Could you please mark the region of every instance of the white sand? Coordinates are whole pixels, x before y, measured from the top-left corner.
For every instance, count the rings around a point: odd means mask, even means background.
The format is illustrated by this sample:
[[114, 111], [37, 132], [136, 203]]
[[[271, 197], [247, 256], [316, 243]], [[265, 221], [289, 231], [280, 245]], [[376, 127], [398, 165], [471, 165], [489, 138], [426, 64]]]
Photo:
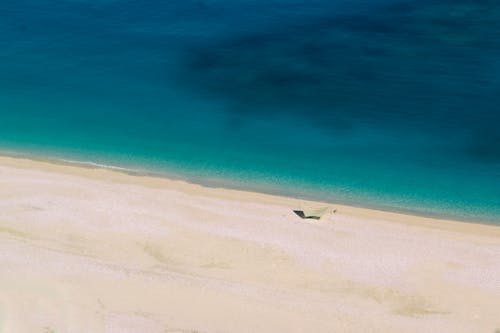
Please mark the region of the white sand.
[[12, 158], [0, 157], [0, 332], [288, 332], [493, 332], [500, 327], [500, 227], [438, 220], [342, 206], [336, 206], [339, 212], [318, 222], [302, 220], [291, 211], [302, 203], [298, 200], [247, 192], [207, 188], [178, 181], [128, 175], [110, 170], [85, 168]]

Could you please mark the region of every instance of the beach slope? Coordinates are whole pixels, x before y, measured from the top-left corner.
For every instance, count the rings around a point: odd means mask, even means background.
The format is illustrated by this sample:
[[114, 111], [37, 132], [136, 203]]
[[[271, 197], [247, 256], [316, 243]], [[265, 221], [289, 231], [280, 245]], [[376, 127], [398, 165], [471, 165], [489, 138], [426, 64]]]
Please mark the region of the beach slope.
[[357, 332], [493, 332], [500, 327], [500, 227], [440, 220], [337, 205], [337, 212], [318, 221], [303, 220], [292, 212], [304, 203], [295, 199], [241, 191], [205, 187], [180, 181], [128, 174], [116, 171], [6, 157], [0, 157], [0, 332]]

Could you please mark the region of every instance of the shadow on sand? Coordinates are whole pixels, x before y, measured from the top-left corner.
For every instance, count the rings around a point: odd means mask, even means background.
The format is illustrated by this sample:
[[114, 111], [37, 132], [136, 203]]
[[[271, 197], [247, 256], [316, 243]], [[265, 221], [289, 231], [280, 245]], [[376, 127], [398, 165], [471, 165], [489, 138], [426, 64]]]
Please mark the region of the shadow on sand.
[[318, 220], [321, 218], [318, 216], [306, 216], [304, 212], [305, 211], [299, 210], [293, 210], [293, 211], [295, 214], [303, 219], [311, 219]]

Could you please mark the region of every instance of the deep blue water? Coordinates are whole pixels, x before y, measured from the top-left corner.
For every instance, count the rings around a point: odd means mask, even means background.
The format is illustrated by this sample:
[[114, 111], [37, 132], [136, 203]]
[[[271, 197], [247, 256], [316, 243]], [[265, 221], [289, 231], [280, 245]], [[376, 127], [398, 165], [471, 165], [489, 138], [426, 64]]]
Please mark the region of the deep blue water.
[[30, 154], [124, 166], [174, 175], [203, 183], [239, 187], [289, 195], [479, 221], [500, 222], [500, 2], [487, 0], [354, 0], [350, 1], [302, 0], [5, 0], [0, 2], [0, 149]]

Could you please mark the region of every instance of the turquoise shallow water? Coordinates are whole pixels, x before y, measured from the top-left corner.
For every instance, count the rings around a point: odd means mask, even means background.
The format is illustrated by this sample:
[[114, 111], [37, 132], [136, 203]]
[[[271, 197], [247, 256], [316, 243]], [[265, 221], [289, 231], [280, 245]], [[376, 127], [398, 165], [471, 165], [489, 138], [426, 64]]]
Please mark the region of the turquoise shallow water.
[[500, 223], [500, 45], [500, 5], [492, 1], [304, 1], [130, 1], [7, 0], [0, 5], [0, 149], [43, 156], [121, 166], [177, 176], [212, 185], [224, 185], [295, 196], [477, 221]]

